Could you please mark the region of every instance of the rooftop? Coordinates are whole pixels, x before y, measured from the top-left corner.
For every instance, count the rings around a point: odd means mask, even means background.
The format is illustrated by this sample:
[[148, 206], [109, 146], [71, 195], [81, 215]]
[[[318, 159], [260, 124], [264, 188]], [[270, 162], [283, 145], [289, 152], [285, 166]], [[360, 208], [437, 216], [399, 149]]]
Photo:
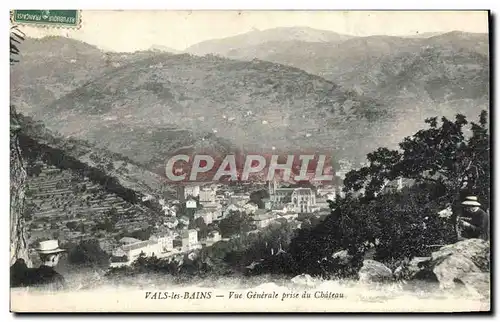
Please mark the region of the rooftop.
[[219, 208], [222, 206], [218, 203], [203, 203], [203, 208]]
[[129, 244], [140, 242], [142, 241], [140, 240], [135, 238], [129, 237], [124, 237], [119, 240], [120, 243]]
[[125, 251], [133, 250], [143, 248], [153, 244], [155, 244], [155, 242], [153, 241], [147, 240], [149, 241], [143, 241], [131, 244], [123, 245], [122, 248]]
[[312, 195], [313, 193], [312, 189], [308, 188], [297, 188], [292, 191], [296, 194], [303, 195]]
[[213, 210], [211, 207], [207, 209], [206, 208], [200, 209], [195, 212], [195, 215], [212, 214], [214, 212], [214, 208]]
[[276, 216], [270, 213], [266, 213], [264, 214], [255, 215], [251, 218], [253, 218], [253, 221], [261, 221], [275, 218]]

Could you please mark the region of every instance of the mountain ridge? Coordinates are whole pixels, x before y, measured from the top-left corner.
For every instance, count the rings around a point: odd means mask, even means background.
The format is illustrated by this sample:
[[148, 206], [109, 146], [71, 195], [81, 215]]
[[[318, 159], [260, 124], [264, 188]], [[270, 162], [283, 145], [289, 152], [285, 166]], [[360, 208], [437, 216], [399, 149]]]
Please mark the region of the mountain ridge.
[[[390, 59], [401, 60], [399, 55], [387, 56], [392, 47], [409, 40], [385, 36], [376, 36], [368, 39], [353, 38], [343, 43], [367, 45], [370, 50], [351, 55], [347, 52], [344, 58], [356, 68], [352, 70], [338, 66], [342, 72], [352, 73], [353, 80], [349, 85], [348, 78], [332, 81], [297, 67], [255, 59], [243, 61], [208, 55], [202, 57], [185, 54], [176, 55], [151, 51], [131, 53], [99, 53], [98, 65], [88, 69], [87, 63], [71, 62], [75, 58], [60, 54], [48, 45], [49, 54], [24, 52], [27, 58], [32, 55], [50, 57], [48, 68], [34, 60], [32, 64], [19, 64], [11, 70], [11, 74], [33, 75], [32, 68], [40, 74], [20, 87], [16, 87], [20, 82], [11, 82], [13, 99], [21, 101], [21, 110], [47, 123], [50, 128], [61, 130], [65, 136], [73, 136], [96, 142], [152, 168], [159, 168], [165, 161], [165, 155], [184, 146], [191, 146], [195, 149], [220, 146], [223, 151], [245, 146], [255, 150], [317, 148], [328, 146], [345, 151], [361, 146], [357, 154], [361, 155], [380, 145], [398, 143], [396, 136], [408, 134], [400, 125], [402, 121], [412, 127], [422, 123], [425, 117], [440, 115], [443, 107], [447, 114], [465, 110], [475, 114], [474, 106], [478, 101], [483, 105], [489, 94], [479, 95], [489, 79], [483, 76], [487, 66], [466, 50], [461, 52], [456, 50], [471, 41], [444, 46], [430, 47], [432, 65], [420, 67], [415, 65], [416, 70], [429, 70], [429, 74], [420, 80], [409, 78], [401, 83], [397, 78], [400, 68]], [[95, 70], [84, 77], [71, 78], [74, 83], [60, 90], [59, 95], [44, 95], [47, 88], [62, 87], [65, 78], [48, 77], [52, 71], [71, 63], [67, 76], [84, 74]], [[458, 100], [445, 91], [431, 89], [440, 75], [432, 76], [434, 70], [446, 76], [441, 87], [446, 91], [448, 84], [467, 84], [471, 80], [477, 83], [476, 89], [469, 84], [470, 94], [458, 86], [453, 92], [468, 94]], [[379, 49], [383, 60], [375, 60], [371, 67], [367, 62], [373, 44]], [[408, 49], [400, 55], [409, 55], [406, 60], [428, 64]], [[382, 85], [380, 93], [368, 91], [362, 86], [376, 79], [375, 88]], [[291, 40], [293, 51], [302, 50], [319, 43], [303, 42], [295, 49]], [[461, 73], [453, 63], [463, 52], [465, 60], [457, 66], [464, 69]], [[444, 65], [439, 59], [444, 52], [451, 53]], [[101, 68], [107, 58], [111, 62], [108, 69]], [[447, 39], [456, 36], [452, 33], [438, 36]], [[150, 147], [141, 152], [141, 146], [150, 141]], [[334, 47], [340, 44], [320, 43], [324, 47]], [[449, 74], [442, 66], [451, 66], [453, 73]], [[320, 51], [329, 60], [329, 51]], [[44, 86], [34, 86], [42, 78]], [[398, 133], [393, 139], [386, 133]], [[309, 61], [299, 55], [299, 62]], [[418, 43], [420, 39], [412, 39], [409, 43]], [[424, 53], [426, 48], [418, 47]]]
[[244, 44], [247, 45], [254, 45], [272, 41], [286, 39], [331, 42], [336, 42], [352, 38], [352, 36], [341, 34], [331, 31], [316, 29], [308, 27], [280, 27], [264, 30], [256, 30], [241, 34], [224, 38], [207, 40], [190, 46], [183, 51], [185, 52], [200, 55], [215, 53], [220, 54], [231, 49], [231, 47]]
[[[325, 127], [329, 119], [340, 127], [343, 119], [361, 119], [368, 123], [385, 113], [382, 105], [371, 99], [361, 97], [317, 76], [292, 67], [261, 61], [244, 62], [215, 57], [198, 57], [185, 54], [172, 56], [157, 55], [117, 69], [84, 85], [41, 110], [38, 116], [43, 117], [47, 124], [58, 128], [63, 127], [65, 135], [80, 135], [91, 125], [98, 134], [93, 140], [104, 136], [106, 141], [110, 136], [129, 137], [124, 129], [144, 138], [148, 136], [161, 138], [162, 127], [169, 126], [197, 132], [194, 136], [199, 138], [211, 132], [218, 137], [231, 139], [234, 145], [252, 146], [267, 142], [269, 149], [282, 143], [313, 141], [305, 132], [309, 129], [316, 132]], [[317, 113], [321, 111], [330, 117], [318, 124]], [[120, 149], [135, 145], [122, 143]], [[77, 122], [85, 117], [85, 126]], [[109, 127], [115, 130], [116, 134], [110, 133]], [[143, 111], [137, 106], [141, 102]], [[337, 120], [332, 116], [337, 115]]]

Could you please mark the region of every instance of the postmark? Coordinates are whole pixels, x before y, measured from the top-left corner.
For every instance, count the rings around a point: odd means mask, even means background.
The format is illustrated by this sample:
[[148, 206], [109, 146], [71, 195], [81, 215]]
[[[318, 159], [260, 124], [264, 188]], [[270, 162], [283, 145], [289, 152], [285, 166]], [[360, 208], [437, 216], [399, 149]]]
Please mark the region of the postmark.
[[18, 25], [42, 27], [55, 28], [61, 28], [80, 29], [82, 20], [81, 17], [81, 10], [11, 10], [11, 22]]

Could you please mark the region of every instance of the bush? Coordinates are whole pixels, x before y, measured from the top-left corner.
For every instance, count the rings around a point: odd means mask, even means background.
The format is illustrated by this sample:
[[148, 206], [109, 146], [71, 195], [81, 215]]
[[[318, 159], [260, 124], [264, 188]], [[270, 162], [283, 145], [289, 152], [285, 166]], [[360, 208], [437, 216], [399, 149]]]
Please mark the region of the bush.
[[[334, 210], [325, 220], [317, 225], [305, 225], [291, 244], [289, 251], [299, 272], [315, 275], [351, 275], [357, 271], [352, 269], [359, 266], [366, 251], [371, 247], [375, 247], [375, 259], [391, 265], [415, 256], [430, 256], [429, 245], [439, 245], [453, 243], [456, 239], [453, 222], [438, 217], [437, 212], [451, 204], [453, 208], [467, 194], [477, 194], [486, 205], [489, 201], [489, 143], [485, 111], [480, 115], [478, 124], [471, 123], [471, 135], [468, 139], [463, 132], [463, 127], [468, 123], [463, 115], [457, 115], [454, 122], [443, 117], [440, 127], [436, 118], [427, 119], [430, 128], [421, 130], [404, 140], [400, 145], [401, 151], [380, 148], [374, 152], [367, 155], [369, 165], [350, 172], [346, 175], [345, 186], [346, 197], [339, 199], [329, 206]], [[383, 192], [384, 184], [399, 178], [413, 179], [415, 184], [400, 191]], [[353, 257], [349, 265], [344, 267], [330, 257], [339, 250], [346, 250]], [[354, 193], [361, 197], [355, 198]]]
[[101, 248], [98, 240], [93, 239], [91, 240], [86, 240], [82, 241], [77, 245], [70, 250], [68, 255], [68, 259], [70, 263], [77, 265], [85, 265], [100, 266], [107, 267], [109, 264], [109, 260], [110, 256]]
[[222, 237], [230, 237], [233, 235], [242, 233], [251, 230], [250, 228], [251, 220], [249, 216], [243, 213], [237, 211], [231, 213], [225, 218], [220, 221], [219, 226], [220, 232]]

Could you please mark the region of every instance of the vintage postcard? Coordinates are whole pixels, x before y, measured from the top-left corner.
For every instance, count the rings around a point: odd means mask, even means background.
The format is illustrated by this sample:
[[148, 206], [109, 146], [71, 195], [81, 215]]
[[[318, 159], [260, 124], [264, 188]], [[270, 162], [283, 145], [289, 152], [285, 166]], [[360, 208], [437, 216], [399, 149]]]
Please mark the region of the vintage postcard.
[[10, 306], [12, 312], [490, 312], [490, 284], [490, 52], [488, 11], [225, 11], [45, 10], [11, 10], [10, 51]]

